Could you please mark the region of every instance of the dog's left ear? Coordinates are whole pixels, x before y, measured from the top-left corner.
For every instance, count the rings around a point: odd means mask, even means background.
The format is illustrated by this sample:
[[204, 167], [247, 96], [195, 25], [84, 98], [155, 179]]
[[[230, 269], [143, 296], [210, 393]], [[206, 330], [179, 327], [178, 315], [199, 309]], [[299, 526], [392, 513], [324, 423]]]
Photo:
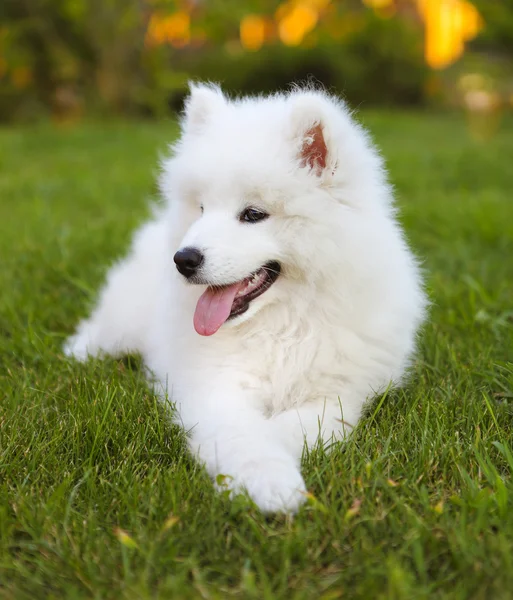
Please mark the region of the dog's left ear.
[[319, 177], [324, 174], [333, 161], [333, 157], [329, 147], [330, 140], [324, 104], [328, 101], [318, 92], [306, 92], [298, 96], [290, 98], [293, 102], [292, 111], [292, 134], [296, 147], [300, 166], [306, 168]]
[[320, 123], [316, 123], [305, 132], [303, 138], [302, 145], [299, 156], [301, 166], [311, 168], [316, 175], [320, 176], [326, 167], [328, 155], [328, 151], [324, 137], [323, 127]]

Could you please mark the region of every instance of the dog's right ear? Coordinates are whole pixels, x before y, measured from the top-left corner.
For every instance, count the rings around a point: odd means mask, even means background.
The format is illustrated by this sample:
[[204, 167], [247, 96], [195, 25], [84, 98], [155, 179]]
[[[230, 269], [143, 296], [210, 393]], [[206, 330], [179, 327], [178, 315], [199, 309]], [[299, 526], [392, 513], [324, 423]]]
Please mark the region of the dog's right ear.
[[224, 107], [226, 104], [226, 100], [219, 86], [213, 84], [197, 83], [190, 83], [190, 93], [185, 102], [184, 117], [183, 125], [185, 130], [193, 132], [201, 131], [204, 125], [211, 119], [213, 114]]

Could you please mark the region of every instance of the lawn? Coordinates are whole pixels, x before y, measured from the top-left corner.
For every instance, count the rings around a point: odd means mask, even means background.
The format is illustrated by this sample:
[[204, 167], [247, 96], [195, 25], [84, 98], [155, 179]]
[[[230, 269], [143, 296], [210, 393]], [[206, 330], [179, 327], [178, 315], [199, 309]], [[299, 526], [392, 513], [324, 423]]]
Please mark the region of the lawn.
[[146, 385], [138, 358], [76, 364], [62, 355], [62, 342], [88, 308], [110, 262], [126, 248], [133, 227], [145, 217], [155, 193], [156, 161], [177, 132], [175, 123], [85, 123], [60, 130], [49, 125], [0, 129], [0, 599], [51, 598], [159, 599], [164, 598], [402, 599], [465, 598], [502, 600], [513, 596], [513, 119], [505, 120], [499, 132], [485, 143], [472, 140], [462, 117], [451, 115], [365, 113], [363, 117], [387, 158], [408, 238], [424, 262], [433, 310], [420, 338], [418, 355], [408, 387], [373, 401], [364, 420], [349, 441], [328, 457], [320, 452], [304, 457], [304, 474], [313, 498], [295, 519], [264, 517], [241, 498], [233, 503], [215, 493], [207, 476], [187, 455], [183, 434], [169, 423], [166, 412]]

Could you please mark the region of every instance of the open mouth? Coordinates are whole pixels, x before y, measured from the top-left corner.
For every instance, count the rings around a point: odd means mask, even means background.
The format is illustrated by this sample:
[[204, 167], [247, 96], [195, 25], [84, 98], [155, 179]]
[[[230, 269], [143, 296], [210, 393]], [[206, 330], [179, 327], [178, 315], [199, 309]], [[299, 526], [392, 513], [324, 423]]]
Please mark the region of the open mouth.
[[194, 317], [194, 328], [201, 335], [208, 336], [214, 334], [221, 326], [226, 321], [242, 314], [247, 311], [251, 302], [269, 289], [277, 279], [280, 273], [280, 264], [274, 260], [263, 266], [243, 280], [224, 286], [209, 286], [198, 301]]

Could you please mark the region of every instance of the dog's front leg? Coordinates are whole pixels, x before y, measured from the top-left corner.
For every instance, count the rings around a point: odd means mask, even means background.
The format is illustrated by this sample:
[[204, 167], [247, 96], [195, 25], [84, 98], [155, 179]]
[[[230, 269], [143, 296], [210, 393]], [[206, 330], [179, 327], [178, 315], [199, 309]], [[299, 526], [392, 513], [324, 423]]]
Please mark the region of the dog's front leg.
[[326, 450], [334, 442], [343, 440], [352, 430], [360, 418], [362, 407], [366, 397], [355, 392], [329, 399], [314, 399], [300, 406], [286, 410], [273, 416], [269, 421], [284, 446], [288, 448], [290, 453], [298, 458], [302, 457], [302, 452], [305, 445], [311, 449], [320, 443]]
[[305, 486], [299, 470], [299, 462], [282, 443], [268, 420], [264, 418], [256, 400], [247, 390], [222, 385], [218, 382], [212, 382], [208, 387], [197, 388], [193, 397], [189, 397], [190, 401], [181, 403], [177, 406], [184, 426], [189, 433], [191, 451], [202, 461], [220, 489], [229, 488], [233, 495], [246, 492], [263, 512], [285, 512], [294, 513], [305, 500]]

